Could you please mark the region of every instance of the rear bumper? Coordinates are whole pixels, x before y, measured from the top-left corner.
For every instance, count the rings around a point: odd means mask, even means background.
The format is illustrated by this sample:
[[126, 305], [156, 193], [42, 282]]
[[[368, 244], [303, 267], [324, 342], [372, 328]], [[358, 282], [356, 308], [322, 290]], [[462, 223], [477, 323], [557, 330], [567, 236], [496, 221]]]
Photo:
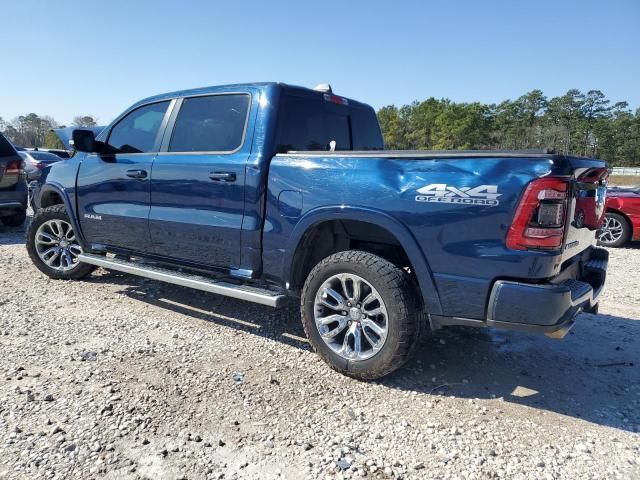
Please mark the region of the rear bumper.
[[582, 311], [594, 311], [605, 283], [609, 252], [602, 248], [592, 248], [573, 258], [561, 274], [544, 283], [531, 283], [509, 280], [496, 280], [492, 287], [488, 304], [486, 319], [482, 320], [465, 318], [430, 315], [431, 327], [435, 329], [450, 325], [459, 325], [479, 327], [492, 327], [541, 333], [558, 338], [563, 337], [573, 325], [575, 316]]
[[0, 188], [0, 213], [7, 214], [11, 214], [19, 210], [24, 210], [27, 208], [28, 190], [26, 182], [22, 179], [11, 186]]
[[577, 260], [567, 273], [568, 278], [555, 279], [547, 283], [535, 284], [503, 280], [496, 281], [493, 286], [489, 300], [487, 316], [487, 326], [499, 327], [552, 334], [557, 333], [561, 336], [572, 326], [575, 317], [579, 312], [592, 310], [596, 305], [605, 283], [608, 260], [608, 252], [601, 248], [591, 248], [585, 260]]

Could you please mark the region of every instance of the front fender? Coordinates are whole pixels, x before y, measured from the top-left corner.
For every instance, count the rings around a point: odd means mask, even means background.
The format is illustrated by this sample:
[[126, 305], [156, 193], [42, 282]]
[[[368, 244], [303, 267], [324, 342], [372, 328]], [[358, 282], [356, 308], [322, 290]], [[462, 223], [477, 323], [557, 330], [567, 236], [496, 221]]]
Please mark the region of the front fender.
[[42, 206], [42, 200], [47, 194], [56, 193], [62, 199], [78, 241], [84, 250], [88, 250], [88, 245], [85, 240], [78, 220], [74, 203], [67, 192], [61, 184], [55, 181], [50, 180], [40, 187], [38, 204]]
[[363, 207], [352, 207], [336, 205], [316, 208], [307, 212], [295, 226], [288, 240], [286, 250], [289, 254], [289, 261], [285, 263], [284, 278], [291, 279], [291, 274], [293, 270], [294, 254], [304, 235], [309, 229], [322, 222], [336, 220], [351, 220], [371, 223], [384, 228], [396, 238], [406, 253], [415, 271], [416, 276], [427, 311], [432, 314], [441, 315], [442, 313], [439, 297], [432, 272], [420, 247], [411, 233], [405, 226], [392, 216], [382, 211]]

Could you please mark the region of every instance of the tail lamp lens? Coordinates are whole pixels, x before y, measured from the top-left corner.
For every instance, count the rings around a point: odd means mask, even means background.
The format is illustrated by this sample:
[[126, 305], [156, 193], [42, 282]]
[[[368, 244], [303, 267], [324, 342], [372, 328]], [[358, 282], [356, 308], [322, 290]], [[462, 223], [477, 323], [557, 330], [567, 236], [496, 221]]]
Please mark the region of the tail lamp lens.
[[506, 243], [509, 248], [518, 250], [535, 249], [555, 249], [561, 246], [564, 235], [568, 197], [568, 180], [560, 177], [546, 177], [533, 181], [528, 185], [517, 209], [512, 223], [508, 231]]
[[5, 171], [5, 175], [20, 175], [22, 172], [22, 161], [18, 160], [13, 160], [8, 162]]

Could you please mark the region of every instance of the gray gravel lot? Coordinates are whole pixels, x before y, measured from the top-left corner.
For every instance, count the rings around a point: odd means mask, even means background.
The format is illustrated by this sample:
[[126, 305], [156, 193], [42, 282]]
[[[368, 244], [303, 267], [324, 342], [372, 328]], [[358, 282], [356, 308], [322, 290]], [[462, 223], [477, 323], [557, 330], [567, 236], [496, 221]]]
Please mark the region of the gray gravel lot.
[[215, 479], [328, 478], [640, 478], [640, 247], [611, 250], [610, 275], [599, 315], [582, 314], [574, 330], [562, 341], [512, 332], [450, 328], [422, 340], [416, 357], [397, 373], [377, 383], [362, 383], [334, 373], [307, 347], [296, 308], [276, 310], [101, 269], [83, 282], [49, 281], [30, 264], [23, 243], [23, 229], [0, 229], [0, 478]]

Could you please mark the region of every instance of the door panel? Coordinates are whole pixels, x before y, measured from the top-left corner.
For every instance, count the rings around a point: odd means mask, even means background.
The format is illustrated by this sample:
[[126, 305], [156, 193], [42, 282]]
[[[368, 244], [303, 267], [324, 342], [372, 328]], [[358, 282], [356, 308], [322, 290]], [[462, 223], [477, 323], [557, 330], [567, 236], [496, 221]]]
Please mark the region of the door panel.
[[89, 243], [122, 248], [142, 252], [146, 252], [151, 250], [148, 220], [150, 205], [150, 184], [152, 164], [160, 146], [164, 129], [168, 120], [170, 100], [141, 106], [129, 112], [116, 122], [109, 132], [108, 137], [100, 154], [88, 154], [79, 168], [77, 196], [79, 219], [84, 236]]
[[154, 162], [151, 185], [150, 233], [156, 254], [203, 265], [234, 268], [240, 266], [241, 234], [244, 211], [245, 167], [250, 151], [250, 142], [245, 140], [250, 108], [250, 94], [240, 92], [185, 98], [181, 100], [168, 128], [172, 133], [165, 138], [162, 150]]
[[[238, 266], [240, 262], [240, 239], [244, 208], [244, 172], [247, 155], [240, 153], [227, 156], [211, 154], [159, 154], [154, 164], [152, 174], [151, 205], [149, 220], [152, 241], [156, 254], [207, 265], [229, 267]], [[235, 180], [211, 179], [217, 173], [235, 174]]]
[[122, 155], [101, 158], [97, 155], [89, 155], [81, 164], [78, 179], [78, 191], [79, 221], [84, 235], [89, 243], [108, 245], [140, 251], [151, 249], [148, 225], [150, 190], [150, 175], [145, 178], [132, 178], [126, 174], [129, 170], [137, 170], [150, 172], [155, 153], [150, 154]]

